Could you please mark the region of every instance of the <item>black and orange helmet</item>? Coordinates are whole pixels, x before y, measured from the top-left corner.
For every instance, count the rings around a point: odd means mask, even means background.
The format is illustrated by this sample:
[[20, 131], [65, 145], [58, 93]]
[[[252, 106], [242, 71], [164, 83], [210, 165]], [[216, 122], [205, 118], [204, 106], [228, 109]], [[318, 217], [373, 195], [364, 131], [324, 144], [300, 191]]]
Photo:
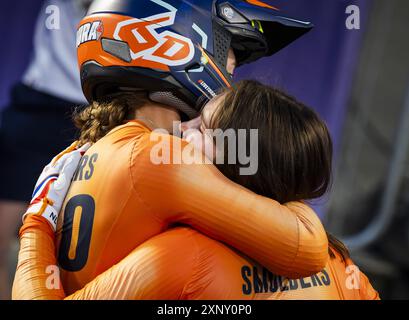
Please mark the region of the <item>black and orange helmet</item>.
[[272, 6], [256, 0], [97, 0], [92, 3], [88, 14], [80, 23], [77, 33], [77, 44], [82, 86], [85, 97], [90, 101], [99, 100], [108, 95], [119, 91], [140, 90], [148, 91], [152, 100], [176, 107], [190, 118], [195, 117], [199, 111], [193, 107], [200, 96], [211, 99], [220, 89], [231, 86], [231, 76], [226, 69], [229, 48], [234, 50], [239, 66], [273, 54], [285, 47], [312, 29], [312, 23], [296, 20], [285, 16]]

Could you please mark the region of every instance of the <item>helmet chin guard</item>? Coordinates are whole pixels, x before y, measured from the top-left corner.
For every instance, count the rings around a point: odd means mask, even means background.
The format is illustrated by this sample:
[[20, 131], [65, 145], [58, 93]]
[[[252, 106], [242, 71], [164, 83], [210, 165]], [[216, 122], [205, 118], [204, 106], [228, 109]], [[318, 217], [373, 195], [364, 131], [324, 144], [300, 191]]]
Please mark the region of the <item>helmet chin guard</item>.
[[155, 102], [173, 107], [184, 114], [190, 119], [192, 119], [198, 116], [199, 115], [198, 111], [188, 105], [188, 104], [177, 97], [171, 92], [150, 92], [149, 95], [149, 99]]

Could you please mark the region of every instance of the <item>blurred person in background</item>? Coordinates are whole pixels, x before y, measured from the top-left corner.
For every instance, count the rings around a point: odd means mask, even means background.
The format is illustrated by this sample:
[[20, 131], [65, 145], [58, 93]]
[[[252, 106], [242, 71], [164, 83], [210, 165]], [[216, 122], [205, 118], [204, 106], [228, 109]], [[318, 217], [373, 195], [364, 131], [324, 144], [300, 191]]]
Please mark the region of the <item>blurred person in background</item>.
[[[45, 163], [75, 137], [75, 130], [70, 119], [70, 113], [73, 106], [85, 103], [81, 88], [76, 57], [75, 37], [77, 24], [85, 14], [90, 2], [89, 0], [46, 0], [37, 19], [35, 33], [33, 41], [34, 47], [32, 59], [20, 82], [15, 85], [11, 91], [11, 102], [0, 115], [0, 153], [4, 156], [0, 158], [0, 232], [0, 299], [10, 299], [11, 276], [9, 272], [9, 260], [12, 254], [11, 249], [21, 217], [31, 197], [32, 185]], [[51, 19], [51, 12], [56, 15], [53, 29], [46, 23], [47, 19]], [[28, 156], [31, 160], [29, 166], [21, 164]]]

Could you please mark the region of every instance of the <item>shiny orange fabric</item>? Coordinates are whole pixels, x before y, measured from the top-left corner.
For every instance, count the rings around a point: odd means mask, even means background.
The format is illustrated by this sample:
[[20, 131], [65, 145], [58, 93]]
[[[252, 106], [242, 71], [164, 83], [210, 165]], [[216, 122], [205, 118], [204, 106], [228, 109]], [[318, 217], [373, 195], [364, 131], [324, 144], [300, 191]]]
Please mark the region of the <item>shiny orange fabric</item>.
[[[298, 202], [281, 205], [275, 201], [259, 196], [228, 180], [212, 165], [207, 164], [196, 154], [191, 156], [194, 164], [175, 164], [174, 145], [186, 146], [186, 142], [171, 136], [153, 133], [141, 122], [134, 121], [115, 129], [89, 149], [78, 173], [68, 193], [57, 227], [57, 249], [64, 233], [71, 233], [70, 257], [74, 259], [77, 252], [71, 249], [81, 247], [83, 239], [78, 233], [81, 210], [76, 211], [73, 225], [69, 228], [63, 225], [66, 204], [74, 197], [82, 194], [92, 197], [95, 203], [95, 214], [86, 265], [77, 271], [61, 270], [62, 283], [68, 295], [80, 289], [100, 274], [124, 258], [143, 242], [163, 232], [175, 223], [185, 223], [213, 238], [240, 250], [275, 273], [294, 278], [314, 274], [324, 267], [328, 259], [326, 234], [317, 216], [307, 205]], [[170, 146], [170, 164], [155, 164], [152, 160], [152, 152], [158, 145], [158, 140]], [[31, 233], [27, 233], [27, 238], [22, 237], [22, 242], [36, 242]], [[21, 269], [15, 278], [18, 283]], [[16, 290], [16, 297], [21, 296]], [[25, 267], [19, 263], [19, 268]]]
[[[21, 273], [23, 269], [30, 272], [27, 266], [23, 268], [19, 265], [17, 277], [22, 281], [16, 281], [13, 293], [13, 298], [28, 298], [35, 292], [41, 292], [36, 299], [94, 300], [144, 300], [153, 299], [176, 300], [180, 299], [199, 300], [250, 300], [254, 299], [273, 300], [379, 300], [379, 295], [373, 288], [366, 277], [350, 260], [343, 262], [339, 254], [328, 262], [325, 268], [315, 275], [301, 279], [291, 280], [274, 275], [259, 264], [220, 243], [209, 238], [189, 228], [176, 228], [161, 234], [145, 242], [120, 262], [103, 273], [80, 290], [66, 298], [62, 290], [51, 290], [46, 288], [45, 272], [34, 273], [28, 272]], [[43, 259], [50, 263], [55, 260], [53, 237], [43, 228], [47, 221], [35, 220], [32, 227], [24, 230], [21, 238], [23, 250], [33, 238], [41, 239], [37, 245], [42, 247], [41, 259], [37, 256], [31, 256], [32, 265], [38, 265], [33, 270], [41, 270], [38, 266], [44, 267]], [[28, 280], [25, 275], [37, 276]], [[20, 256], [20, 264], [25, 261]]]
[[272, 300], [374, 300], [379, 299], [378, 293], [373, 289], [366, 276], [357, 269], [354, 276], [348, 266], [356, 268], [350, 260], [344, 263], [338, 253], [335, 259], [331, 259], [323, 270], [310, 277], [292, 280], [274, 275], [259, 264], [227, 247], [191, 229], [185, 228], [179, 228], [159, 235], [143, 244], [118, 264], [66, 299], [90, 300], [99, 299], [112, 299], [119, 300], [128, 299], [137, 300], [141, 299], [190, 300], [249, 300], [253, 299]]

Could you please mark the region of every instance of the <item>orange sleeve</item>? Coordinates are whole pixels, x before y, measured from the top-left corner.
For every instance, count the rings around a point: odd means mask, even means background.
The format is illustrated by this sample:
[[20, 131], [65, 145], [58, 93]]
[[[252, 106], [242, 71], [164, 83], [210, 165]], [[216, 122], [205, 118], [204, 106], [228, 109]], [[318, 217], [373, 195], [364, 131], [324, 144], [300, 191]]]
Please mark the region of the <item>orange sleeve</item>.
[[44, 218], [30, 215], [26, 220], [21, 230], [20, 235], [21, 248], [19, 254], [19, 260], [13, 286], [13, 300], [146, 300], [153, 299], [176, 300], [181, 298], [185, 286], [195, 271], [198, 260], [197, 246], [191, 236], [192, 232], [188, 230], [177, 230], [164, 233], [149, 240], [136, 249], [125, 258], [90, 282], [82, 289], [67, 297], [66, 298], [58, 275], [58, 289], [48, 289], [47, 285], [50, 274], [46, 272], [47, 266], [56, 266], [56, 258], [54, 240], [54, 235]]
[[[150, 146], [143, 149], [135, 147], [130, 164], [131, 175], [134, 182], [135, 196], [139, 197], [157, 218], [160, 222], [183, 222], [215, 239], [229, 244], [257, 261], [274, 273], [292, 278], [309, 276], [323, 269], [328, 259], [328, 244], [325, 231], [319, 219], [311, 208], [305, 204], [298, 202], [281, 205], [276, 201], [257, 195], [227, 179], [212, 165], [203, 163], [202, 155], [197, 153], [183, 154], [183, 164], [175, 164], [173, 144], [181, 143], [180, 139], [168, 136], [161, 136], [162, 144], [170, 144], [169, 164], [155, 164], [155, 149], [158, 143], [158, 136], [150, 139], [148, 135], [146, 145]], [[194, 164], [187, 164], [186, 158]], [[182, 141], [183, 147], [188, 144]]]
[[252, 295], [244, 296], [241, 289], [243, 285], [239, 270], [246, 261], [231, 250], [220, 244], [189, 228], [176, 228], [163, 233], [150, 239], [136, 249], [125, 258], [89, 283], [85, 287], [65, 299], [70, 300], [98, 300], [102, 299], [125, 300], [230, 300], [253, 299]]
[[361, 279], [360, 280], [360, 295], [362, 300], [380, 300], [380, 298], [379, 294], [372, 286], [369, 280], [366, 275], [361, 272], [360, 275]]
[[20, 231], [20, 248], [17, 267], [12, 290], [12, 300], [62, 300], [65, 296], [60, 281], [55, 252], [54, 234], [46, 219], [40, 216], [31, 215], [27, 217], [23, 226]]
[[181, 298], [186, 284], [196, 269], [197, 261], [198, 249], [196, 245], [189, 235], [189, 231], [172, 230], [161, 234], [147, 241], [132, 252], [117, 264], [101, 274], [82, 289], [78, 291], [66, 298], [68, 300], [98, 300], [102, 299], [115, 300], [177, 300]]

